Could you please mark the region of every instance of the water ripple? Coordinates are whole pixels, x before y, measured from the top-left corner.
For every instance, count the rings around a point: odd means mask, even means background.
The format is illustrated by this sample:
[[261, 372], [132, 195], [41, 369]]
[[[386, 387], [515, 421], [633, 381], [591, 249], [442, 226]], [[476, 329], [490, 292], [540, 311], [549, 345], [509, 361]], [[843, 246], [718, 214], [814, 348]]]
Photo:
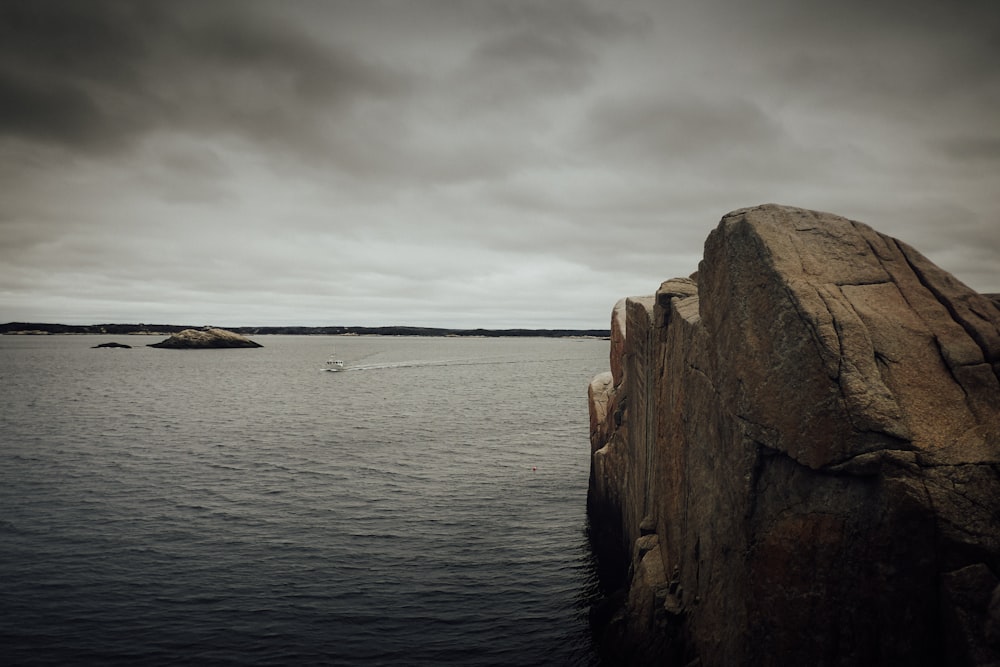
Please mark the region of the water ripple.
[[261, 350], [180, 352], [139, 348], [113, 355], [92, 348], [92, 337], [57, 337], [0, 341], [0, 421], [5, 433], [0, 452], [0, 616], [0, 641], [8, 664], [199, 664], [506, 665], [593, 664], [585, 613], [594, 580], [583, 530], [589, 455], [585, 393], [589, 378], [606, 365], [607, 343], [525, 339], [335, 339], [338, 353], [355, 373], [318, 373], [332, 340], [316, 337], [272, 337]]

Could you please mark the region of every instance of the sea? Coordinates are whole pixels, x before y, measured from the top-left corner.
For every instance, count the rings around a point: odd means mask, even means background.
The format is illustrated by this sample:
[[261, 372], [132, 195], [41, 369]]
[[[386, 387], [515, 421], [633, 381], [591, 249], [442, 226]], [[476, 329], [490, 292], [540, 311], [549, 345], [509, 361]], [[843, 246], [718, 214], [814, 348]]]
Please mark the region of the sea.
[[[259, 349], [177, 350], [148, 348], [158, 336], [0, 336], [0, 665], [597, 665], [587, 619], [598, 588], [587, 534], [586, 499], [589, 471], [587, 385], [608, 363], [608, 342], [596, 339], [324, 336], [259, 336]], [[342, 373], [322, 370], [331, 354], [345, 361]], [[110, 340], [133, 345], [131, 349], [93, 348]]]

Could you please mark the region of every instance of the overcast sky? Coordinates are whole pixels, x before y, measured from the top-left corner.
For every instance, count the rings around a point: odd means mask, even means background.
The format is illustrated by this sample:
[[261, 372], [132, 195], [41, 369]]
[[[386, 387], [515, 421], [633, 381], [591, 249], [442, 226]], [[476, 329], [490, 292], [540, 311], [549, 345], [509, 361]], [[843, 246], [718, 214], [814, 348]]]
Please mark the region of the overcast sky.
[[770, 201], [839, 213], [906, 241], [976, 290], [1000, 293], [1000, 11], [995, 2], [774, 0], [721, 2], [508, 0], [51, 2], [0, 0], [0, 321], [79, 323], [130, 322], [229, 325], [381, 325], [606, 328], [617, 298], [653, 293], [661, 281], [695, 271], [707, 234], [729, 210]]

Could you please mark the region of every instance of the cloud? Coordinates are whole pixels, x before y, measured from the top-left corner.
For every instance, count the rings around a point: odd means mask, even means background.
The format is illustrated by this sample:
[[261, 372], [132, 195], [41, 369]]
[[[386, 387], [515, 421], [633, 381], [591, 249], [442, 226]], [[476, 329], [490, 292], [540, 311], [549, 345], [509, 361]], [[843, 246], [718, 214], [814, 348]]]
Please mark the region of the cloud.
[[0, 133], [61, 146], [69, 150], [114, 151], [130, 148], [146, 134], [165, 128], [201, 135], [231, 134], [271, 147], [307, 152], [328, 147], [324, 132], [335, 125], [329, 119], [350, 120], [353, 108], [365, 101], [405, 92], [406, 80], [389, 69], [358, 58], [332, 41], [320, 43], [262, 3], [156, 3], [96, 2], [85, 5], [44, 2], [3, 4], [0, 26], [0, 62]]
[[1000, 200], [995, 194], [1000, 153], [994, 112], [1000, 102], [999, 15], [988, 4], [806, 3], [772, 0], [741, 8], [716, 0], [678, 5], [650, 0], [626, 0], [612, 5], [576, 0], [296, 2], [37, 2], [0, 5], [0, 319], [214, 321], [218, 323], [412, 324], [478, 326], [606, 326], [609, 309], [621, 295], [651, 293], [662, 280], [695, 271], [705, 237], [727, 210], [770, 201], [831, 211], [864, 221], [911, 244], [978, 289], [1000, 292]]
[[997, 135], [991, 136], [960, 134], [943, 139], [936, 140], [931, 143], [931, 148], [940, 151], [945, 159], [969, 163], [977, 166], [996, 167], [996, 163], [1000, 161], [1000, 130]]
[[733, 154], [759, 154], [770, 152], [772, 147], [787, 140], [779, 124], [751, 100], [743, 98], [702, 99], [697, 93], [666, 92], [657, 96], [621, 98], [603, 101], [592, 107], [583, 131], [591, 145], [590, 150], [616, 162], [638, 162], [647, 168], [670, 169], [676, 162], [690, 165], [708, 160], [715, 161]]

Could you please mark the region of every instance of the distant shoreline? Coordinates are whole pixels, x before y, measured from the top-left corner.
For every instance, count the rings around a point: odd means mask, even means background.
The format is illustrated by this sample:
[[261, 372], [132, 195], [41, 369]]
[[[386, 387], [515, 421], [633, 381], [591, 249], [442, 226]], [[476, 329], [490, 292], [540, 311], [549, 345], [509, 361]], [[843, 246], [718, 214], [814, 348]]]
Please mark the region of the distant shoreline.
[[[243, 335], [356, 335], [452, 337], [495, 337], [608, 338], [611, 334], [609, 329], [535, 329], [520, 328], [508, 329], [459, 329], [428, 327], [398, 326], [365, 327], [353, 326], [267, 326], [249, 327], [219, 327]], [[0, 335], [40, 335], [63, 334], [98, 335], [169, 335], [187, 329], [201, 329], [205, 327], [159, 324], [113, 324], [73, 325], [42, 323], [13, 322], [0, 325]]]

